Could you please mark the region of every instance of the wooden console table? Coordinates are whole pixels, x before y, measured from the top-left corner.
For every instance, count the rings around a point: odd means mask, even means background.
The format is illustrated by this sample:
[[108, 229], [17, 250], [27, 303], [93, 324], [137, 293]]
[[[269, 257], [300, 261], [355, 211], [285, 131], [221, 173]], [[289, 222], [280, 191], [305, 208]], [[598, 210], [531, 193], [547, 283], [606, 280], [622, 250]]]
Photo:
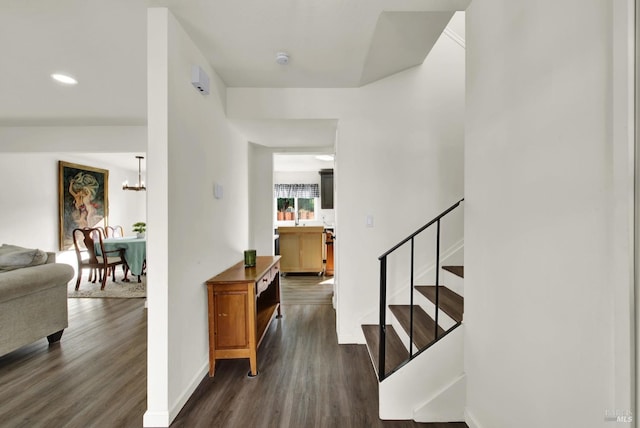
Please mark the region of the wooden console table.
[[280, 303], [280, 285], [279, 281], [280, 263], [280, 256], [258, 256], [254, 267], [244, 268], [244, 262], [240, 262], [221, 273], [207, 280], [208, 296], [209, 344], [209, 377], [214, 376], [215, 364], [217, 359], [250, 358], [250, 376], [257, 376], [257, 349], [275, 313], [281, 318]]

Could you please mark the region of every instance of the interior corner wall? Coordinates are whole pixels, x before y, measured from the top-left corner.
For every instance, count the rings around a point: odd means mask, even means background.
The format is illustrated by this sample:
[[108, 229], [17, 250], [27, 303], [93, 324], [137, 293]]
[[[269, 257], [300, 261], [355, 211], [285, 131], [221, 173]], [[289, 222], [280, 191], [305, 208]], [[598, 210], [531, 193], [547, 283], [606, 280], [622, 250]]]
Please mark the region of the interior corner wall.
[[613, 270], [617, 260], [630, 260], [630, 251], [615, 244], [627, 241], [629, 232], [613, 226], [616, 206], [627, 202], [616, 197], [615, 144], [612, 127], [612, 3], [598, 0], [539, 2], [515, 2], [508, 0], [473, 1], [466, 12], [466, 41], [465, 212], [465, 370], [467, 377], [467, 422], [474, 427], [600, 427], [613, 412], [630, 410], [615, 394], [618, 360], [627, 350], [616, 348], [619, 317], [615, 312], [617, 289], [628, 272]]
[[[206, 280], [241, 260], [248, 241], [248, 144], [228, 123], [223, 106], [223, 94], [217, 93], [223, 85], [198, 48], [167, 8], [151, 8], [148, 15], [149, 47], [149, 173], [158, 179], [158, 188], [149, 188], [149, 215], [148, 244], [156, 246], [149, 254], [148, 267], [149, 282], [156, 288], [149, 297], [149, 312], [148, 407], [144, 422], [145, 426], [168, 426], [208, 371], [208, 326]], [[199, 65], [213, 81], [210, 95], [203, 95], [191, 85], [191, 65]], [[223, 186], [223, 199], [215, 199], [213, 191], [215, 183]], [[155, 321], [161, 326], [152, 332]]]
[[274, 212], [273, 183], [273, 149], [256, 144], [250, 142], [249, 147], [249, 215], [250, 220], [249, 247], [256, 250], [258, 255], [274, 255], [274, 224], [273, 220]]

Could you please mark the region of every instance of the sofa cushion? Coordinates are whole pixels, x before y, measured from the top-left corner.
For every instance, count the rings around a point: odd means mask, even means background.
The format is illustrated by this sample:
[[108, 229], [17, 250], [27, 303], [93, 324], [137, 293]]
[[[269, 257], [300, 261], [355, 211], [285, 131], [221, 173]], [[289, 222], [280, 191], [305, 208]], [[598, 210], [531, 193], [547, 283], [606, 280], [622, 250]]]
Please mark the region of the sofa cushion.
[[0, 272], [2, 272], [44, 264], [47, 260], [48, 255], [45, 251], [37, 249], [30, 249], [8, 244], [3, 244], [0, 248]]

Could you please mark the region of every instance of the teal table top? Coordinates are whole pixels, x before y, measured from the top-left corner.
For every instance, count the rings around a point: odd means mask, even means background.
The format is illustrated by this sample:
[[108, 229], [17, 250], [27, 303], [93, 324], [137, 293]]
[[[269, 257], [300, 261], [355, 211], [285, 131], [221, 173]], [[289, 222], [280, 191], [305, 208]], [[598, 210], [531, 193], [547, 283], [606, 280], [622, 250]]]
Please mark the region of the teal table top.
[[[128, 237], [117, 237], [113, 238], [107, 238], [103, 240], [103, 244], [106, 251], [121, 249], [125, 249], [124, 256], [130, 270], [133, 275], [140, 275], [142, 272], [143, 264], [146, 259], [146, 238]], [[96, 243], [96, 252], [100, 255], [99, 243]]]

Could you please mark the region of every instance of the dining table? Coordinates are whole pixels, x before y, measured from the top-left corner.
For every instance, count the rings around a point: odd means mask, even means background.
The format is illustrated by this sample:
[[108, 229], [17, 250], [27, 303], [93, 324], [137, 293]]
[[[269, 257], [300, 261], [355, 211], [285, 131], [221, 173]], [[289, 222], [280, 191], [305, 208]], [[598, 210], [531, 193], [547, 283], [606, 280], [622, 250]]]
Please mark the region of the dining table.
[[[125, 236], [123, 237], [103, 238], [103, 244], [105, 251], [124, 249], [124, 258], [132, 274], [139, 276], [142, 274], [146, 258], [146, 238], [139, 238], [135, 236]], [[96, 254], [100, 255], [101, 251], [99, 247], [99, 242], [95, 242]]]

